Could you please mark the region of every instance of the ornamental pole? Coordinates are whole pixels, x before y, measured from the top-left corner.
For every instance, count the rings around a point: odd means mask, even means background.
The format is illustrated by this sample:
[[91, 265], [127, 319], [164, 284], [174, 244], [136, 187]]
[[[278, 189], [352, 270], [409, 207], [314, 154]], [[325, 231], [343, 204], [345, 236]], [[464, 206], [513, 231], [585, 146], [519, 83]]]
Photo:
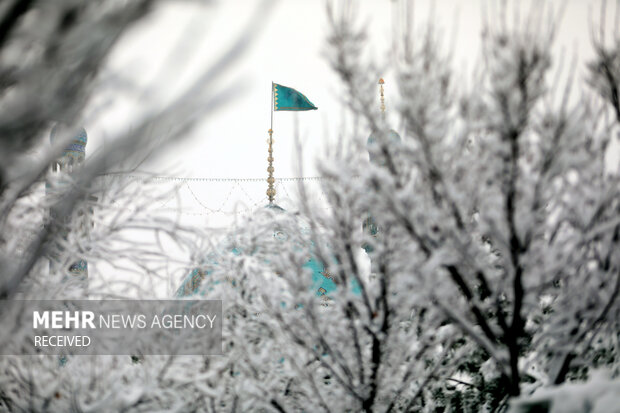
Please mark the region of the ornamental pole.
[[273, 204], [276, 192], [274, 185], [275, 180], [273, 176], [274, 169], [273, 164], [274, 159], [273, 156], [273, 116], [274, 94], [274, 85], [272, 81], [271, 93], [272, 91], [271, 102], [271, 126], [268, 132], [269, 136], [268, 143], [268, 169], [267, 167], [268, 175], [267, 181], [268, 183], [268, 188], [266, 192], [270, 204]]
[[381, 104], [380, 107], [382, 115], [383, 116], [385, 116], [385, 112], [386, 108], [385, 106], [384, 89], [383, 84], [384, 86], [384, 82], [383, 78], [380, 78], [378, 83], [380, 86], [380, 100]]

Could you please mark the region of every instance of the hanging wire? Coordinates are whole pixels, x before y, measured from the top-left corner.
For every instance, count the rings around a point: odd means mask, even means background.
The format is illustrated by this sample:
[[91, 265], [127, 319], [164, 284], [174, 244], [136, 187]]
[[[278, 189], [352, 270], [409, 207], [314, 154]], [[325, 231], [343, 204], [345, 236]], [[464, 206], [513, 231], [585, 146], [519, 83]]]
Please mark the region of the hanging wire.
[[[159, 176], [136, 175], [121, 173], [107, 173], [100, 176], [118, 176], [133, 179], [141, 180], [164, 181], [187, 182], [265, 182], [267, 178], [227, 178], [187, 177]], [[313, 176], [315, 177], [289, 177], [275, 178], [275, 182], [304, 181], [319, 181], [332, 179], [327, 177]]]
[[230, 190], [226, 196], [226, 197], [222, 203], [219, 208], [215, 209], [210, 208], [203, 203], [196, 195], [188, 183], [187, 181], [183, 184], [187, 187], [195, 201], [205, 209], [210, 211], [213, 212], [222, 212], [222, 208], [225, 206], [228, 201], [230, 197], [230, 196], [234, 190], [235, 186], [231, 186]]
[[[147, 175], [131, 174], [118, 172], [114, 173], [101, 174], [102, 177], [117, 177], [123, 179], [142, 181], [147, 181], [151, 184], [165, 184], [168, 182], [180, 183], [179, 189], [186, 187], [194, 201], [199, 205], [202, 211], [198, 212], [180, 206], [176, 208], [172, 207], [164, 208], [174, 196], [170, 196], [156, 209], [161, 212], [171, 212], [189, 216], [208, 216], [216, 214], [229, 215], [227, 216], [242, 215], [250, 213], [256, 208], [262, 205], [267, 201], [267, 197], [263, 196], [257, 201], [258, 197], [253, 197], [246, 189], [242, 183], [263, 183], [267, 180], [264, 178], [219, 178], [197, 177], [151, 176]], [[209, 207], [195, 192], [190, 183], [231, 183], [227, 193], [223, 200], [216, 208]], [[275, 178], [275, 184], [282, 189], [283, 194], [290, 199], [292, 198], [285, 184], [287, 182], [314, 182], [319, 183], [325, 181], [332, 180], [333, 178], [314, 176], [308, 177], [289, 177]], [[224, 210], [225, 206], [230, 203], [231, 198], [237, 187], [249, 203], [245, 208], [239, 209], [235, 208], [229, 211]], [[325, 200], [325, 193], [321, 190], [318, 199]], [[322, 209], [332, 209], [327, 206]], [[119, 209], [127, 209], [122, 207]]]

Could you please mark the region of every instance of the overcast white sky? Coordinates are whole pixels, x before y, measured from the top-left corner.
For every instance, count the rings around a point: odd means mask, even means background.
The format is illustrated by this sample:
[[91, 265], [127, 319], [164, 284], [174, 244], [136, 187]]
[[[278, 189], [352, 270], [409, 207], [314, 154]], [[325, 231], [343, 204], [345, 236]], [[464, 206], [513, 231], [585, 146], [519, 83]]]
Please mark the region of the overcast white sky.
[[[223, 86], [237, 80], [244, 80], [247, 90], [240, 98], [203, 122], [193, 135], [165, 156], [147, 165], [148, 169], [157, 173], [199, 177], [264, 177], [266, 173], [266, 141], [269, 122], [271, 81], [293, 87], [305, 94], [320, 110], [299, 113], [300, 132], [305, 143], [304, 158], [308, 175], [313, 175], [313, 159], [321, 153], [322, 144], [334, 138], [342, 119], [343, 111], [340, 102], [342, 90], [322, 53], [326, 48], [327, 26], [324, 0], [288, 0], [278, 2], [242, 60], [219, 81]], [[259, 2], [252, 0], [234, 0], [204, 6], [180, 2], [164, 7], [145, 20], [121, 41], [109, 64], [109, 71], [120, 73], [134, 80], [141, 90], [150, 92], [131, 100], [116, 100], [98, 120], [85, 125], [89, 133], [89, 148], [91, 152], [98, 147], [106, 136], [110, 138], [121, 125], [131, 125], [131, 119], [151, 103], [169, 97], [224, 51], [235, 39]], [[455, 21], [458, 25], [455, 62], [471, 69], [478, 52], [481, 27], [482, 1], [436, 0], [435, 21], [445, 29], [451, 30]], [[567, 5], [558, 36], [558, 52], [562, 47], [569, 53], [578, 50], [580, 65], [592, 54], [589, 39], [589, 8], [594, 5], [598, 17], [598, 3], [581, 0], [551, 2], [557, 7], [563, 2]], [[369, 52], [380, 61], [387, 63], [387, 49], [390, 43], [396, 2], [388, 0], [364, 0], [357, 2], [361, 21], [366, 23], [370, 36]], [[293, 149], [293, 112], [275, 113], [274, 127], [275, 137], [276, 177], [295, 176]], [[417, 1], [415, 5], [415, 20], [419, 22], [427, 19], [429, 1]], [[388, 109], [394, 100], [393, 72], [385, 71]], [[487, 0], [486, 5], [499, 3]]]

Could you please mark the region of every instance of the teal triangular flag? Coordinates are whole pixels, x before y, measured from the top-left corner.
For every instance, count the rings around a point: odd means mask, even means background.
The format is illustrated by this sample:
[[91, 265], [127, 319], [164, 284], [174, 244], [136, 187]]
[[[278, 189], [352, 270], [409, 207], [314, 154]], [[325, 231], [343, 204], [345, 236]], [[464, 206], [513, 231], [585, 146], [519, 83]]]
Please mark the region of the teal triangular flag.
[[315, 110], [318, 108], [305, 96], [294, 89], [273, 83], [274, 107], [274, 111], [300, 111]]

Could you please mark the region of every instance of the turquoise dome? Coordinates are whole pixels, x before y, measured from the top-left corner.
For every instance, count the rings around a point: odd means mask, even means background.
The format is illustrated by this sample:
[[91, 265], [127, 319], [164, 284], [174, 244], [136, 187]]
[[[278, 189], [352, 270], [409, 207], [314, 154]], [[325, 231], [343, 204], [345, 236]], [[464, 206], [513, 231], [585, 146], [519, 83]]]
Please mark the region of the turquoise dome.
[[[310, 270], [312, 278], [312, 290], [318, 296], [322, 296], [327, 300], [330, 294], [334, 293], [338, 289], [331, 275], [327, 271], [323, 262], [310, 251], [307, 261], [301, 267]], [[199, 293], [203, 280], [209, 276], [218, 265], [217, 259], [214, 254], [206, 260], [205, 266], [201, 269], [194, 269], [186, 276], [181, 285], [176, 292], [177, 297], [187, 296]], [[284, 241], [288, 238], [283, 232], [276, 229], [272, 236]], [[352, 290], [356, 294], [361, 294], [361, 289], [357, 282], [353, 281], [351, 286]], [[235, 247], [230, 249], [230, 253], [237, 256], [243, 254], [240, 249]], [[280, 211], [285, 210], [274, 204], [270, 204], [265, 207]], [[314, 250], [314, 245], [310, 245], [309, 251]], [[234, 280], [231, 281], [234, 287]]]
[[[396, 143], [400, 143], [402, 140], [400, 136], [397, 132], [392, 129], [387, 133], [387, 134], [390, 141]], [[367, 148], [369, 148], [376, 143], [377, 138], [377, 134], [375, 133], [371, 133], [367, 140]]]
[[[87, 134], [84, 128], [80, 128], [77, 133], [69, 143], [65, 146], [62, 158], [62, 164], [68, 164], [72, 163], [75, 164], [82, 162], [85, 158], [87, 140]], [[50, 142], [53, 144], [60, 135], [64, 126], [57, 124], [52, 129], [50, 133]]]
[[[375, 158], [373, 154], [372, 148], [376, 145], [378, 133], [374, 132], [370, 134], [367, 140], [366, 147], [369, 152], [370, 160], [371, 162], [375, 162]], [[392, 129], [386, 133], [390, 143], [397, 144], [402, 142], [400, 135]]]
[[[317, 296], [327, 296], [335, 291], [337, 287], [331, 275], [327, 272], [324, 264], [316, 257], [311, 255], [302, 267], [311, 271], [312, 277], [312, 285], [311, 289], [315, 292]], [[197, 268], [193, 270], [186, 276], [181, 285], [177, 290], [175, 296], [180, 297], [187, 296], [199, 293], [203, 282], [213, 271], [218, 265], [217, 259], [213, 256], [208, 259], [206, 265], [201, 269]], [[231, 248], [230, 253], [237, 256], [243, 254], [238, 248]], [[355, 282], [352, 286], [354, 292], [358, 293], [361, 289]], [[274, 231], [274, 237], [281, 237], [281, 231]], [[234, 279], [232, 283], [234, 286]]]

